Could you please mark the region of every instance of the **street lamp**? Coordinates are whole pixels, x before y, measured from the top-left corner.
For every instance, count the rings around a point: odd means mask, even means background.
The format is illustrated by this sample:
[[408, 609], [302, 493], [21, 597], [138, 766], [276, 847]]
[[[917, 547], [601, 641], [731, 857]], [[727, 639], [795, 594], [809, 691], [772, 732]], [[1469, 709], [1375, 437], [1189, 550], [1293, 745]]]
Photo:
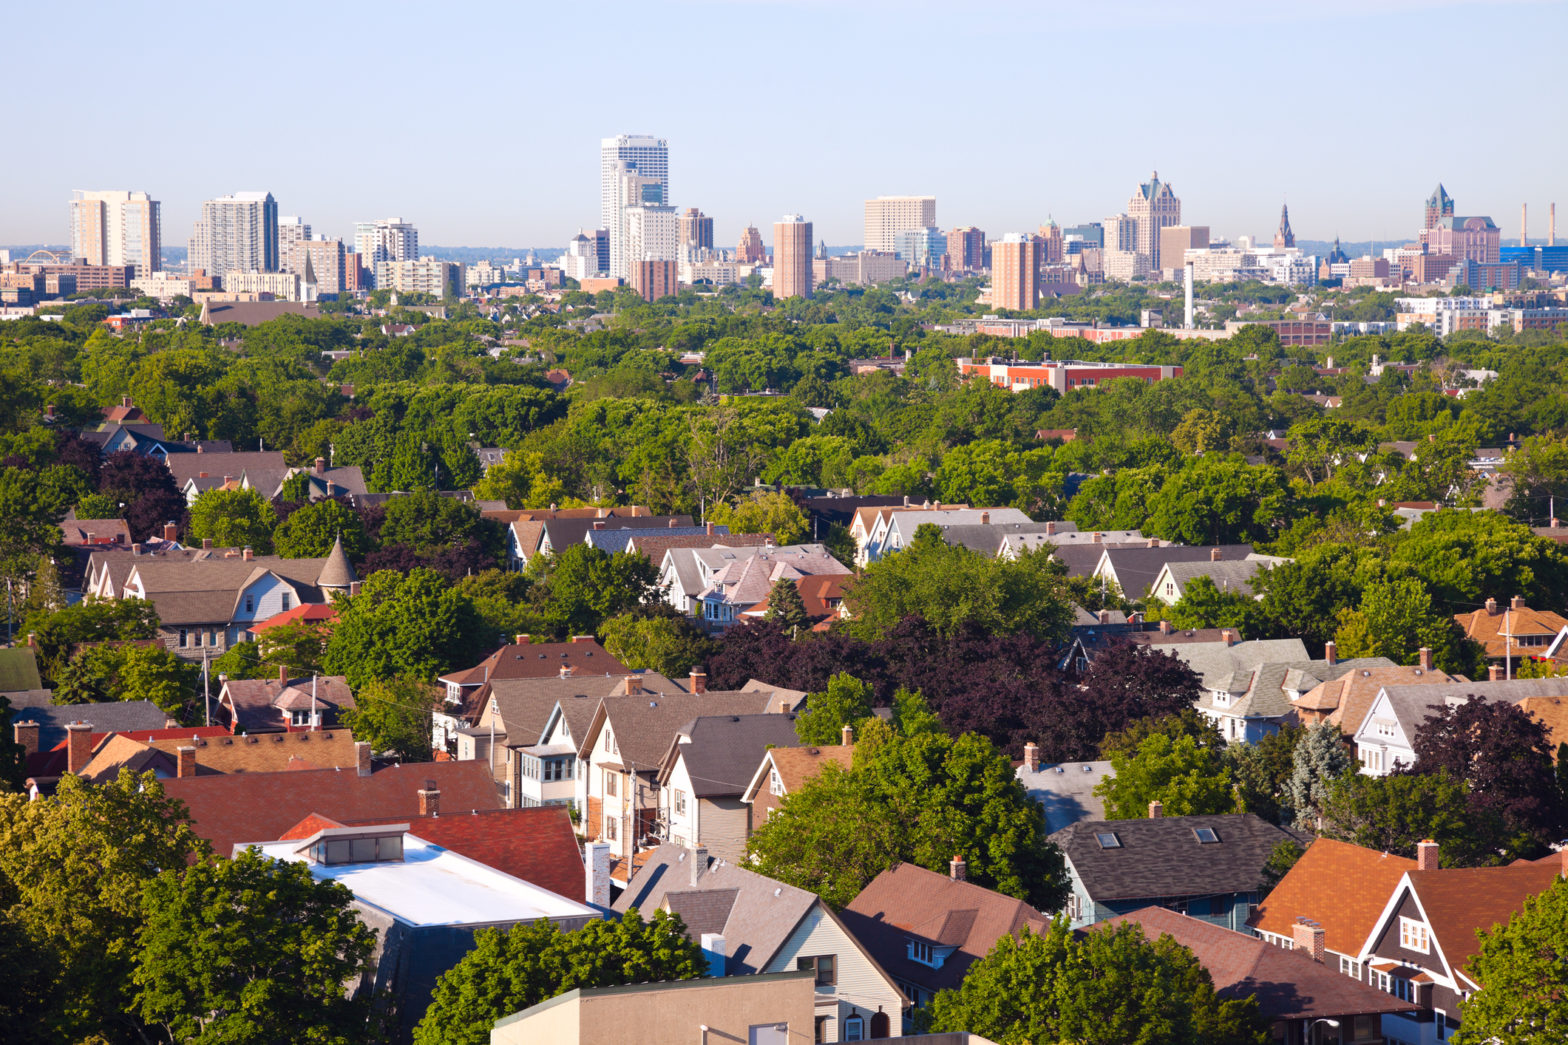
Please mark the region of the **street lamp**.
[[[1337, 1031], [1341, 1025], [1339, 1020], [1328, 1018], [1320, 1018], [1313, 1020], [1309, 1027], [1309, 1040], [1312, 1036], [1313, 1030], [1317, 1025], [1322, 1024]], [[1336, 1042], [1339, 1037], [1336, 1033]]]

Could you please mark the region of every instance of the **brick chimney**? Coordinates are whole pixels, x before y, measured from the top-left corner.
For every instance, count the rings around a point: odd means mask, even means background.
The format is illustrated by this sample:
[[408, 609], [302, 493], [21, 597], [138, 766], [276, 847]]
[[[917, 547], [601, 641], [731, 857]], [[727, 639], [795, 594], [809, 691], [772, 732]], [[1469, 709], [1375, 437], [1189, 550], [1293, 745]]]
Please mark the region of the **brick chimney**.
[[1173, 626], [1170, 620], [1163, 619], [1159, 621], [1159, 630], [1161, 635], [1169, 635], [1173, 633]]
[[595, 520], [592, 525], [592, 529], [596, 531], [602, 530], [605, 528], [603, 520]]
[[1221, 639], [1227, 647], [1235, 645], [1236, 640], [1236, 633], [1230, 629], [1224, 629], [1221, 633]]
[[705, 525], [705, 531], [707, 535], [714, 535], [715, 525], [711, 522], [707, 522]]
[[1292, 926], [1292, 938], [1295, 950], [1306, 954], [1316, 962], [1323, 963], [1326, 957], [1325, 931], [1319, 923], [1305, 918], [1299, 918]]
[[982, 511], [980, 519], [980, 525], [990, 525], [990, 515], [989, 511]]
[[967, 880], [967, 864], [962, 855], [955, 855], [950, 861], [950, 880], [957, 882], [963, 882]]
[[1103, 543], [1103, 533], [1097, 531], [1091, 534], [1092, 543], [1097, 544]]
[[689, 675], [689, 687], [691, 692], [695, 694], [702, 694], [707, 692], [707, 677], [705, 672], [696, 670], [692, 670]]
[[418, 791], [418, 805], [419, 815], [423, 817], [437, 817], [439, 813], [439, 806], [440, 792], [436, 781], [432, 779], [427, 779], [423, 788]]
[[1487, 598], [1485, 605], [1485, 611], [1490, 616], [1495, 616], [1499, 611], [1497, 602], [1495, 598]]
[[1498, 664], [1489, 665], [1488, 672], [1488, 681], [1496, 682], [1505, 680], [1505, 672], [1503, 666]]
[[1440, 868], [1440, 844], [1431, 839], [1425, 839], [1417, 844], [1417, 856], [1418, 870], [1435, 870]]
[[1328, 666], [1335, 666], [1337, 659], [1337, 647], [1334, 641], [1330, 640], [1325, 643], [1325, 651], [1324, 658]]
[[289, 680], [288, 669], [288, 665], [279, 665], [278, 672], [278, 683], [282, 686], [286, 685]]
[[1031, 773], [1038, 772], [1040, 768], [1040, 753], [1038, 744], [1030, 740], [1024, 745], [1024, 768]]
[[212, 538], [201, 538], [201, 546], [203, 550], [211, 550], [212, 546]]
[[515, 645], [522, 646], [530, 643], [531, 639], [531, 635], [528, 633], [519, 633], [514, 636], [515, 641]]
[[36, 632], [29, 632], [26, 638], [26, 645], [31, 648], [37, 648], [37, 639]]
[[371, 776], [372, 771], [372, 754], [371, 745], [366, 742], [356, 742], [355, 747], [358, 776], [365, 777]]
[[321, 456], [314, 459], [314, 470], [316, 475], [324, 475], [326, 470], [327, 460]]
[[194, 746], [186, 745], [177, 748], [177, 778], [184, 778], [196, 775], [196, 750]]
[[13, 729], [13, 736], [14, 742], [23, 748], [23, 758], [37, 753], [39, 749], [40, 737], [40, 723], [34, 721], [14, 722]]
[[1526, 609], [1526, 602], [1523, 596], [1515, 595], [1510, 599], [1510, 610], [1517, 612]]
[[177, 540], [178, 534], [177, 525], [171, 521], [165, 524], [163, 528], [163, 540], [173, 542]]
[[74, 774], [79, 773], [91, 759], [91, 726], [88, 722], [78, 721], [66, 724], [68, 745], [67, 750], [67, 772]]
[[1424, 671], [1429, 671], [1433, 670], [1433, 655], [1431, 649], [1423, 646], [1418, 651], [1418, 667]]
[[1159, 539], [1154, 537], [1147, 538], [1145, 546], [1151, 549], [1158, 548], [1160, 544]]
[[254, 553], [252, 547], [246, 545], [242, 550], [242, 559], [245, 561], [252, 561], [254, 557]]
[[676, 527], [677, 523], [677, 519], [673, 516], [669, 518], [667, 525], [668, 528], [672, 528]]
[[575, 644], [578, 643], [589, 643], [594, 641], [594, 636], [590, 634], [586, 635], [573, 635], [570, 641]]
[[1107, 609], [1101, 609], [1098, 613], [1098, 623], [1101, 625], [1109, 625], [1111, 622], [1111, 611]]
[[621, 683], [621, 691], [622, 695], [630, 696], [636, 693], [640, 687], [637, 676], [633, 675], [626, 675]]
[[1157, 799], [1149, 803], [1148, 810], [1148, 816], [1150, 819], [1163, 817], [1163, 803]]
[[1222, 555], [1221, 549], [1217, 547], [1211, 549], [1210, 556], [1210, 562], [1216, 562], [1221, 561]]
[[1047, 536], [1054, 536], [1057, 531], [1057, 523], [1054, 521], [1047, 521], [1045, 524], [1046, 528], [1045, 532]]
[[850, 747], [854, 745], [854, 731], [852, 725], [846, 724], [841, 729], [841, 743], [843, 746]]

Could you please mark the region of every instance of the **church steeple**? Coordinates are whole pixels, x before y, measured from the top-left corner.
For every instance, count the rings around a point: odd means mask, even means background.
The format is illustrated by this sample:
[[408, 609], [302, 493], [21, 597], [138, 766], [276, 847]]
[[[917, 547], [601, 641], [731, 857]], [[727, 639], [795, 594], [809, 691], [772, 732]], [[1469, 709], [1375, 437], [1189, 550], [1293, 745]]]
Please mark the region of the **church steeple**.
[[1295, 238], [1290, 225], [1287, 205], [1282, 204], [1280, 222], [1274, 238], [1273, 244], [1276, 249], [1295, 248]]

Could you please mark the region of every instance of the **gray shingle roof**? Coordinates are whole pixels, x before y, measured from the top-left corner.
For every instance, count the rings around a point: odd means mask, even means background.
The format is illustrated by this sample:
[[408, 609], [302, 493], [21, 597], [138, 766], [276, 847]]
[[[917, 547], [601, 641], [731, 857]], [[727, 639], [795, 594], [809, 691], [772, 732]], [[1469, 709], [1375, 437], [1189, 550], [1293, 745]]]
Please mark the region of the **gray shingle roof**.
[[1309, 658], [1303, 641], [1294, 638], [1277, 640], [1250, 640], [1227, 646], [1223, 641], [1167, 644], [1152, 641], [1149, 648], [1172, 654], [1199, 674], [1205, 689], [1225, 688], [1237, 672], [1249, 673], [1260, 664], [1308, 662]]
[[[1448, 705], [1464, 703], [1473, 695], [1490, 702], [1516, 703], [1528, 697], [1568, 696], [1568, 678], [1546, 678], [1416, 685], [1387, 686], [1382, 690], [1407, 737], [1412, 737], [1427, 717], [1440, 712]], [[1353, 734], [1363, 723], [1347, 723], [1343, 727]]]
[[38, 722], [40, 726], [39, 750], [48, 750], [66, 738], [65, 725], [82, 720], [91, 724], [94, 732], [103, 733], [162, 729], [170, 720], [166, 713], [150, 701], [127, 701], [61, 706], [31, 707], [14, 711], [13, 722]]
[[1104, 799], [1092, 792], [1100, 781], [1114, 775], [1110, 761], [1091, 761], [1041, 765], [1039, 771], [1031, 772], [1021, 765], [1015, 773], [1031, 797], [1042, 804], [1048, 833], [1053, 833], [1079, 821], [1104, 819]]
[[1210, 561], [1213, 553], [1217, 550], [1223, 559], [1241, 560], [1254, 551], [1251, 544], [1213, 546], [1172, 546], [1157, 548], [1142, 547], [1111, 549], [1106, 552], [1110, 567], [1124, 594], [1131, 599], [1140, 598], [1151, 586], [1166, 563], [1179, 562]]
[[[1120, 901], [1258, 891], [1263, 883], [1263, 868], [1276, 845], [1296, 836], [1250, 813], [1080, 822], [1049, 836], [1064, 853], [1089, 896], [1096, 901]], [[1219, 841], [1203, 844], [1194, 836], [1196, 828], [1212, 829]], [[1102, 849], [1096, 835], [1113, 832], [1121, 845]]]
[[794, 714], [767, 713], [725, 716], [706, 716], [695, 719], [679, 731], [690, 740], [682, 744], [678, 738], [672, 742], [671, 753], [684, 759], [695, 797], [741, 797], [768, 747], [799, 747]]
[[[774, 698], [771, 692], [708, 692], [700, 694], [676, 692], [621, 698], [606, 698], [603, 705], [619, 751], [622, 764], [650, 770], [657, 768], [662, 762], [670, 744], [683, 725], [702, 715], [757, 715], [766, 713]], [[581, 746], [589, 743], [589, 737], [574, 735]]]
[[[176, 486], [183, 489], [187, 481], [198, 478], [202, 472], [220, 482], [225, 475], [239, 480], [248, 472], [282, 473], [289, 468], [281, 451], [241, 451], [226, 453], [213, 453], [171, 454], [164, 463], [174, 477]], [[272, 490], [260, 490], [263, 497], [270, 497]]]
[[[586, 542], [592, 546], [611, 554], [626, 551], [633, 537], [638, 535], [640, 531], [624, 528], [607, 529], [600, 530], [589, 530], [585, 535]], [[706, 526], [669, 526], [659, 530], [659, 535], [692, 537], [709, 535]], [[728, 527], [714, 526], [714, 533], [728, 533]]]
[[[508, 745], [531, 746], [539, 742], [555, 708], [559, 704], [574, 738], [580, 741], [601, 701], [609, 697], [625, 685], [625, 676], [580, 674], [565, 677], [494, 680], [488, 685], [505, 728]], [[648, 671], [638, 677], [637, 683], [642, 689], [658, 693], [679, 692], [678, 688], [664, 676]], [[647, 700], [646, 693], [638, 693], [640, 699]]]

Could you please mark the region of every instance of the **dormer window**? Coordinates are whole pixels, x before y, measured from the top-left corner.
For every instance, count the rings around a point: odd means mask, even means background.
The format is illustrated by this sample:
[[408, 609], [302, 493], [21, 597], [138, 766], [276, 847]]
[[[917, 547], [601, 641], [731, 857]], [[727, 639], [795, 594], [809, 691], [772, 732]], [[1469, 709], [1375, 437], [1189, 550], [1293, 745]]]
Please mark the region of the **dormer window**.
[[908, 942], [908, 959], [935, 969], [941, 967], [946, 957], [928, 942], [910, 938]]
[[1424, 954], [1429, 953], [1429, 937], [1428, 930], [1424, 922], [1406, 917], [1400, 916], [1400, 944], [1402, 948]]
[[1226, 691], [1216, 691], [1214, 694], [1214, 704], [1219, 707], [1228, 707], [1230, 703], [1230, 694]]

